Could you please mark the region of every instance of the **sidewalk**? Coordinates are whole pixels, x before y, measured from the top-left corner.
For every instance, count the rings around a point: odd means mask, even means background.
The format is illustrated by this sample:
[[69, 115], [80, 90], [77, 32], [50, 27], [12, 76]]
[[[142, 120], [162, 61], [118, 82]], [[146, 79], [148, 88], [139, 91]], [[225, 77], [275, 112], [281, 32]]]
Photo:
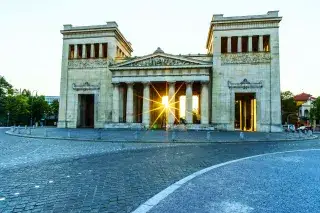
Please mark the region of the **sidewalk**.
[[318, 137], [314, 135], [310, 136], [306, 134], [290, 133], [273, 133], [251, 132], [243, 132], [243, 139], [240, 132], [227, 132], [205, 131], [172, 131], [156, 130], [140, 131], [130, 130], [86, 129], [71, 129], [49, 128], [16, 128], [14, 131], [12, 127], [7, 133], [8, 134], [18, 136], [36, 138], [46, 138], [57, 139], [76, 140], [114, 142], [150, 142], [148, 143], [157, 142], [165, 142], [196, 143], [203, 142], [201, 143], [222, 142], [248, 142], [271, 141], [282, 141], [301, 140], [314, 139]]

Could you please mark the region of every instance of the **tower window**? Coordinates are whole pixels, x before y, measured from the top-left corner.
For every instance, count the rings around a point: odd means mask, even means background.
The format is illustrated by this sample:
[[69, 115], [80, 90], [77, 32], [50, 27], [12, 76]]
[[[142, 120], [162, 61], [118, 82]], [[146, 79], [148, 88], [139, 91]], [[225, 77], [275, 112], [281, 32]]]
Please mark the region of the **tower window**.
[[242, 52], [248, 52], [248, 36], [243, 36], [242, 39]]
[[252, 51], [254, 52], [258, 52], [259, 50], [259, 36], [253, 36], [252, 39]]
[[270, 51], [270, 35], [264, 35], [263, 38], [263, 51], [268, 52]]
[[106, 58], [107, 56], [107, 50], [108, 46], [107, 43], [103, 43], [102, 46], [102, 52], [103, 56], [101, 57]]
[[74, 45], [69, 45], [69, 59], [74, 59]]
[[228, 39], [227, 37], [221, 37], [221, 53], [227, 53], [227, 49], [228, 49], [227, 47], [228, 43], [227, 45]]
[[231, 37], [231, 52], [233, 53], [237, 53], [237, 49], [238, 37]]
[[78, 58], [82, 58], [82, 54], [83, 50], [82, 48], [82, 44], [78, 45], [77, 44], [78, 52]]
[[86, 58], [90, 58], [91, 56], [91, 45], [90, 44], [86, 44]]
[[95, 43], [94, 46], [95, 58], [98, 58], [99, 56], [99, 44], [97, 43]]

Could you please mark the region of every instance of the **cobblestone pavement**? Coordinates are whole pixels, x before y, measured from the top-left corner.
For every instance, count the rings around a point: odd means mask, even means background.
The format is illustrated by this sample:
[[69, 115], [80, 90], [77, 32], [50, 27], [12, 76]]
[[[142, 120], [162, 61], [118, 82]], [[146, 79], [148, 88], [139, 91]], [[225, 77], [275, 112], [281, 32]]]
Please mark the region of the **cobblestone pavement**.
[[192, 145], [150, 144], [127, 144], [107, 143], [30, 139], [5, 135], [4, 130], [0, 130], [0, 212], [130, 212], [151, 197], [173, 183], [194, 172], [209, 166], [229, 160], [262, 153], [309, 148], [320, 148], [320, 140], [289, 142], [271, 142], [216, 144], [196, 144]]

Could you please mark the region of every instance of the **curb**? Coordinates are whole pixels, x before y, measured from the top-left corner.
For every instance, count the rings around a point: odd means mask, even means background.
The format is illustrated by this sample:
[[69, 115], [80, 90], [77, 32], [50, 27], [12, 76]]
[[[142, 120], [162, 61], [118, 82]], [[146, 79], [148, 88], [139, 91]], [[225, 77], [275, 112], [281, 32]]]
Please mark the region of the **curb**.
[[31, 138], [42, 139], [46, 139], [67, 140], [80, 141], [95, 142], [99, 142], [120, 143], [165, 143], [186, 144], [195, 144], [204, 143], [208, 144], [221, 143], [242, 143], [263, 142], [279, 142], [296, 141], [313, 140], [318, 138], [318, 136], [314, 135], [313, 134], [311, 138], [294, 138], [270, 140], [266, 139], [256, 140], [228, 140], [208, 141], [195, 141], [197, 142], [191, 141], [158, 141], [150, 140], [146, 141], [130, 140], [109, 140], [95, 139], [83, 138], [79, 138], [51, 137], [47, 137], [31, 135], [13, 133], [9, 131], [4, 132], [8, 135], [20, 137]]

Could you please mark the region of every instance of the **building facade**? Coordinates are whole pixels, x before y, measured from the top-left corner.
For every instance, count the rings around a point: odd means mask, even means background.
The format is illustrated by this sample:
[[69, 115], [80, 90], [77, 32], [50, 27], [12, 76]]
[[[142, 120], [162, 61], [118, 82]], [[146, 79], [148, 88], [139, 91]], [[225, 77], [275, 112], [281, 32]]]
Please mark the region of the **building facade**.
[[233, 130], [273, 132], [281, 131], [280, 77], [279, 54], [279, 24], [282, 18], [278, 16], [278, 11], [271, 11], [263, 15], [225, 17], [221, 15], [213, 15], [206, 44], [207, 54], [174, 55], [166, 53], [160, 48], [148, 55], [137, 57], [130, 56], [133, 50], [131, 45], [118, 29], [118, 25], [114, 22], [109, 22], [105, 25], [78, 27], [70, 25], [64, 25], [63, 33], [63, 48], [61, 74], [59, 119], [58, 127], [65, 128], [90, 127], [97, 128], [171, 128], [204, 129]]

